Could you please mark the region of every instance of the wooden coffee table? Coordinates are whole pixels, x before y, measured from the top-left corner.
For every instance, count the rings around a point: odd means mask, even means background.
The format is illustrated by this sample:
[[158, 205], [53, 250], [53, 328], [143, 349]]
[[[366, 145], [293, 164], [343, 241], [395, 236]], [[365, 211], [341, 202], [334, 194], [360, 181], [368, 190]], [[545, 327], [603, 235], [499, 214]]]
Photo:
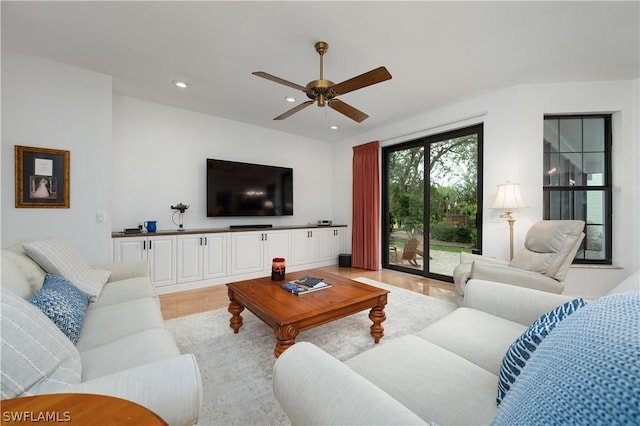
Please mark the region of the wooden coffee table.
[[3, 400], [2, 405], [2, 424], [21, 425], [52, 424], [132, 426], [142, 425], [149, 426], [167, 426], [166, 422], [150, 410], [134, 402], [115, 397], [105, 395], [62, 393], [60, 394], [46, 394]]
[[[370, 308], [369, 317], [373, 323], [369, 330], [376, 344], [384, 336], [384, 329], [381, 324], [386, 318], [384, 311], [389, 291], [320, 270], [311, 269], [303, 271], [286, 273], [286, 281], [271, 281], [270, 277], [259, 278], [227, 284], [230, 303], [228, 309], [231, 314], [230, 326], [237, 334], [243, 323], [241, 312], [246, 308], [272, 328], [277, 340], [274, 352], [275, 357], [279, 357], [281, 353], [294, 344], [296, 337], [302, 331]], [[298, 296], [280, 288], [281, 284], [296, 279], [304, 275], [322, 278], [333, 287]]]

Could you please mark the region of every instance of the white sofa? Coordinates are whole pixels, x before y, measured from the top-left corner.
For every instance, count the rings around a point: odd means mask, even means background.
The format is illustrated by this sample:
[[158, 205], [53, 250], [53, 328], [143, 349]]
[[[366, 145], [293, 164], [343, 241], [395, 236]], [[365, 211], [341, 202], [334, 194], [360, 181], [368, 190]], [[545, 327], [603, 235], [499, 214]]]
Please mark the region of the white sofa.
[[[342, 363], [311, 343], [297, 343], [282, 354], [274, 364], [273, 381], [274, 394], [293, 424], [430, 424], [446, 425], [505, 424], [637, 424], [640, 419], [640, 373], [638, 362], [640, 349], [640, 273], [634, 273], [611, 293], [624, 293], [603, 298], [578, 309], [560, 322], [543, 340], [533, 354], [498, 408], [496, 402], [498, 379], [504, 354], [514, 341], [541, 315], [568, 301], [570, 297], [491, 281], [470, 280], [465, 291], [464, 306], [416, 334], [389, 340]], [[594, 378], [611, 385], [612, 389], [591, 385]], [[596, 360], [606, 356], [606, 375]], [[608, 414], [619, 414], [615, 410], [628, 410], [616, 419], [606, 418]], [[590, 328], [611, 327], [601, 336]], [[585, 396], [596, 400], [583, 403]], [[599, 404], [612, 403], [602, 409]], [[628, 396], [631, 402], [621, 403]]]
[[2, 249], [2, 399], [49, 393], [86, 393], [110, 395], [133, 401], [149, 408], [171, 425], [188, 425], [197, 423], [202, 399], [201, 377], [195, 357], [191, 354], [181, 354], [172, 336], [164, 326], [158, 299], [150, 279], [148, 263], [114, 263], [97, 267], [95, 277], [108, 278], [96, 300], [88, 304], [78, 339], [75, 345], [48, 317], [26, 299], [40, 291], [46, 274], [42, 267], [28, 256], [21, 241]]

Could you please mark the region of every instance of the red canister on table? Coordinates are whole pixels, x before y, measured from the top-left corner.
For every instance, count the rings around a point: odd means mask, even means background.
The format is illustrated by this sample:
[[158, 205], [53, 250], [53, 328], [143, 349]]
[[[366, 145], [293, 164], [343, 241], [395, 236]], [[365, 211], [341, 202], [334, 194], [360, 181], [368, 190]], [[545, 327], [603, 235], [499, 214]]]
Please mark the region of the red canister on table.
[[285, 280], [285, 258], [273, 258], [272, 263], [272, 272], [271, 279], [274, 281], [280, 281]]

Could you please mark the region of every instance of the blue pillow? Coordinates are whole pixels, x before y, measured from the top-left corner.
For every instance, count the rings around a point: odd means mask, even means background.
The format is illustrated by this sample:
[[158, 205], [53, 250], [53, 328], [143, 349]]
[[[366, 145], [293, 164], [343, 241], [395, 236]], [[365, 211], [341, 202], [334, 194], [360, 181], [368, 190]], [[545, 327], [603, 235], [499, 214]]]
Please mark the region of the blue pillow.
[[62, 277], [51, 275], [46, 275], [42, 288], [38, 292], [26, 300], [32, 304], [39, 308], [74, 344], [77, 344], [87, 308], [89, 303], [89, 296], [80, 290], [69, 281]]
[[502, 402], [491, 425], [640, 425], [640, 289], [603, 297], [578, 310], [560, 323], [543, 341]]
[[544, 337], [548, 335], [558, 323], [579, 308], [585, 306], [585, 302], [582, 298], [578, 298], [559, 306], [543, 315], [530, 326], [510, 347], [504, 355], [499, 374], [498, 389], [496, 401], [499, 406], [506, 393], [511, 387], [529, 359]]

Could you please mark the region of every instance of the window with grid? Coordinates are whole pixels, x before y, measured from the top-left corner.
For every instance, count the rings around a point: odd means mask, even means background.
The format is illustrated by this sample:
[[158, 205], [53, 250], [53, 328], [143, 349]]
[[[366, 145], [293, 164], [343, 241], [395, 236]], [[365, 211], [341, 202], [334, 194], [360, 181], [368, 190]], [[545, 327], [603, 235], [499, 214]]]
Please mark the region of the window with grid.
[[558, 219], [573, 219], [585, 221], [585, 239], [573, 263], [612, 264], [611, 181], [611, 115], [601, 115], [544, 116], [544, 135], [543, 218], [551, 220]]

